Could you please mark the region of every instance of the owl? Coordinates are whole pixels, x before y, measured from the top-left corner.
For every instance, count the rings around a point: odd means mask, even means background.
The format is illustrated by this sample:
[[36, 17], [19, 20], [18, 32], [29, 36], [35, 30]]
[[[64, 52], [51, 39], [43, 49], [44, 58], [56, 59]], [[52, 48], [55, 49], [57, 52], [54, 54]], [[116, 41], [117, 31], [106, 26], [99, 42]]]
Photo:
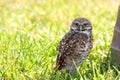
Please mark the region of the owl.
[[71, 30], [67, 33], [66, 34], [62, 39], [59, 44], [57, 48], [58, 52], [58, 55], [57, 56], [55, 69], [59, 70], [66, 69], [69, 71], [75, 70], [76, 68], [80, 66], [81, 62], [82, 64], [83, 62], [87, 57], [91, 50], [93, 46], [93, 42], [92, 29], [92, 25], [90, 21], [88, 19], [84, 18], [76, 18], [72, 23], [70, 29]]

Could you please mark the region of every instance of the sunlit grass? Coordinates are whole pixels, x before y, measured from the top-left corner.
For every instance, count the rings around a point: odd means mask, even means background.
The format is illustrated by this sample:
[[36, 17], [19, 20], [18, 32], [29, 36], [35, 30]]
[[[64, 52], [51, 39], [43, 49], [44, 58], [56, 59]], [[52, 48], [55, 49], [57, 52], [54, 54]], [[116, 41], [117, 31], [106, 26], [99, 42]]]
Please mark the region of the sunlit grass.
[[[79, 79], [83, 80], [87, 79], [96, 80], [119, 80], [120, 78], [120, 73], [115, 66], [111, 65], [110, 65], [109, 61], [110, 57], [110, 44], [112, 40], [113, 30], [113, 28], [115, 24], [117, 13], [118, 6], [120, 2], [120, 1], [116, 0], [78, 0], [53, 0], [29, 0], [31, 1], [25, 0], [1, 0], [0, 3], [0, 78], [7, 79], [21, 79], [21, 80], [25, 79], [50, 80], [48, 79], [64, 80], [68, 78], [68, 77], [74, 80], [78, 80]], [[69, 27], [72, 21], [78, 17], [85, 17], [89, 19], [92, 23], [93, 24], [94, 46], [91, 53], [88, 58], [79, 68], [79, 76], [71, 76], [67, 73], [62, 74], [58, 71], [55, 76], [54, 74], [54, 70], [53, 69], [55, 65], [56, 56], [57, 54], [56, 47], [61, 39], [68, 30], [69, 32]]]

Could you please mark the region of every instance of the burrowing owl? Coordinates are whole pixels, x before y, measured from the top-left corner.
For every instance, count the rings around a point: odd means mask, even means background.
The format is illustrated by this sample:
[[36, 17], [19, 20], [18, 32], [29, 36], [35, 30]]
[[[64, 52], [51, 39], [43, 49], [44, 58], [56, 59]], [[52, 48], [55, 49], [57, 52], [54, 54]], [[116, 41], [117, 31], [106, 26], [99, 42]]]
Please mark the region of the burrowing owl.
[[75, 69], [77, 65], [77, 68], [87, 57], [91, 50], [93, 45], [92, 43], [93, 39], [92, 32], [92, 26], [90, 21], [85, 18], [78, 18], [76, 19], [72, 22], [71, 28], [70, 26], [70, 31], [66, 34], [60, 42], [57, 48], [58, 52], [57, 60], [56, 61], [56, 65], [55, 69], [62, 70], [62, 69], [66, 69], [70, 71]]

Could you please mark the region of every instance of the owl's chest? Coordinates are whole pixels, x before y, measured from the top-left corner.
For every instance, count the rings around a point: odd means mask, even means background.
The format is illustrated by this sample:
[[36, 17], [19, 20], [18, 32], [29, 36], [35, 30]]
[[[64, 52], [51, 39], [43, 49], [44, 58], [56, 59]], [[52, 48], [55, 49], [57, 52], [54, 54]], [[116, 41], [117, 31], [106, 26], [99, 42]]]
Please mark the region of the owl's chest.
[[77, 45], [76, 49], [76, 53], [82, 54], [83, 53], [89, 53], [91, 48], [90, 48], [92, 43], [90, 41], [86, 40], [87, 41], [83, 41], [76, 44]]
[[75, 55], [74, 59], [77, 66], [79, 66], [83, 61], [84, 60], [85, 60], [90, 52], [90, 48], [91, 42], [85, 42], [85, 43], [81, 45], [80, 43], [77, 43], [76, 52], [75, 50]]

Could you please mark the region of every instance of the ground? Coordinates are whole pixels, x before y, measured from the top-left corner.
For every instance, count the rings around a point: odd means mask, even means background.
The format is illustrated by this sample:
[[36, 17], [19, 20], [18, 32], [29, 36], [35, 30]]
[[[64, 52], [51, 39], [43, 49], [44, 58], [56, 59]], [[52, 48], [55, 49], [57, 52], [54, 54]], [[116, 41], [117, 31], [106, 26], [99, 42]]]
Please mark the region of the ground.
[[[12, 80], [16, 79], [25, 80], [29, 79], [34, 80], [47, 80], [51, 79], [60, 80], [65, 80], [69, 77], [72, 80], [77, 80], [79, 79], [84, 80], [88, 79], [89, 80], [119, 80], [120, 78], [120, 73], [117, 68], [116, 66], [110, 64], [110, 59], [111, 55], [110, 46], [112, 40], [113, 32], [117, 16], [117, 12], [120, 1], [118, 0], [63, 0], [11, 0], [1, 0], [0, 3], [0, 79], [5, 79], [7, 80], [12, 79]], [[68, 74], [70, 73], [64, 72], [64, 75], [60, 72], [59, 71], [54, 74], [55, 72], [53, 68], [54, 68], [57, 54], [56, 47], [61, 39], [67, 31], [69, 31], [70, 26], [72, 21], [78, 17], [84, 17], [88, 18], [91, 22], [93, 26], [94, 44], [93, 48], [87, 60], [85, 60], [83, 64], [78, 68], [79, 76], [72, 76]]]

